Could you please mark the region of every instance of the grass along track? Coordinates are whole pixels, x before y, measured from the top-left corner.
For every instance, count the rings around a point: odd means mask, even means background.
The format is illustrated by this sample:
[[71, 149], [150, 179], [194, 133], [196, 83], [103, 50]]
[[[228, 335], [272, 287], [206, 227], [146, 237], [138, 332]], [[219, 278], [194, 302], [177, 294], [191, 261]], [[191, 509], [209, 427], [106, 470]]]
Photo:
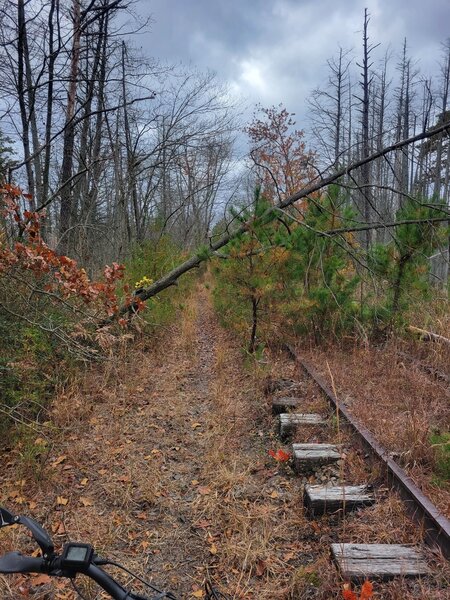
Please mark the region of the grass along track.
[[344, 405], [340, 403], [334, 392], [328, 387], [326, 383], [319, 375], [312, 366], [298, 356], [292, 347], [287, 347], [290, 353], [302, 368], [314, 381], [324, 394], [330, 403], [334, 412], [339, 414], [343, 421], [342, 425], [350, 425], [357, 438], [364, 448], [370, 452], [372, 457], [380, 462], [383, 466], [386, 482], [392, 487], [399, 491], [406, 504], [408, 511], [417, 523], [423, 530], [425, 539], [429, 545], [440, 550], [445, 558], [450, 559], [450, 522], [422, 492], [408, 476], [404, 470], [395, 462], [388, 451], [383, 448], [367, 428], [358, 421]]
[[[328, 512], [335, 514], [339, 505], [345, 520], [345, 511], [359, 500], [361, 519], [363, 523], [367, 504], [372, 504], [372, 489], [378, 487], [375, 496], [381, 507], [389, 504], [388, 490], [382, 485], [387, 483], [401, 494], [409, 513], [416, 523], [420, 538], [428, 542], [437, 552], [449, 558], [450, 554], [449, 536], [450, 523], [392, 459], [368, 430], [357, 421], [313, 368], [307, 363], [299, 358], [292, 347], [286, 346], [287, 350], [301, 368], [301, 372], [295, 372], [293, 379], [270, 381], [267, 389], [272, 396], [272, 412], [278, 415], [280, 437], [286, 437], [286, 424], [289, 416], [291, 423], [299, 423], [291, 432], [296, 442], [292, 446], [295, 466], [300, 475], [308, 475], [308, 471], [312, 471], [322, 484], [310, 486], [305, 479], [304, 501], [312, 517]], [[345, 540], [331, 544], [332, 555], [346, 576], [361, 579], [364, 570], [369, 574], [377, 573], [379, 578], [395, 574], [397, 567], [393, 556], [404, 553], [415, 552], [415, 549], [392, 546], [354, 546], [345, 542], [358, 543], [358, 539]], [[327, 464], [325, 475], [318, 473], [310, 453], [315, 447], [318, 457], [323, 452], [329, 455], [331, 466]], [[301, 373], [305, 372], [319, 393], [319, 398], [307, 387]], [[366, 467], [365, 480], [360, 465], [355, 469], [355, 463], [363, 457], [365, 462], [370, 464], [370, 475]], [[350, 554], [357, 554], [356, 569], [352, 573]], [[361, 552], [373, 554], [367, 562], [361, 562]], [[319, 400], [325, 400], [332, 405], [332, 414]], [[309, 425], [320, 418], [322, 423], [315, 430]], [[386, 533], [385, 524], [380, 524], [380, 540]], [[323, 423], [326, 413], [329, 417], [327, 430]], [[342, 455], [339, 461], [333, 460], [333, 453]], [[405, 556], [401, 569], [407, 570]], [[349, 481], [359, 486], [347, 487]], [[448, 562], [444, 569], [449, 573]], [[284, 414], [284, 404], [289, 414]], [[423, 562], [421, 568], [427, 570]], [[307, 448], [306, 457], [303, 448]], [[346, 561], [341, 559], [346, 554]], [[379, 560], [384, 555], [386, 560]]]

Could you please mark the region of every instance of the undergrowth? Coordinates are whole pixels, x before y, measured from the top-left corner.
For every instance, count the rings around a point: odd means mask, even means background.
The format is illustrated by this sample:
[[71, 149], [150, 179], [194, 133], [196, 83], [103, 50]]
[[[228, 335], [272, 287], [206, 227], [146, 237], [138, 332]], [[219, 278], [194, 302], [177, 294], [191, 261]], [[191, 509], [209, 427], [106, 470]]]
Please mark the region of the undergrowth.
[[435, 473], [433, 479], [433, 483], [440, 487], [450, 487], [450, 432], [446, 432], [444, 433], [435, 433], [431, 434], [429, 439], [435, 454], [435, 465], [434, 469]]
[[[126, 263], [126, 279], [131, 289], [135, 291], [152, 283], [168, 272], [185, 259], [186, 255], [169, 236], [163, 236], [156, 242], [150, 240], [135, 246], [132, 251], [129, 259]], [[140, 315], [146, 326], [155, 329], [168, 325], [174, 319], [178, 309], [183, 308], [193, 282], [196, 277], [196, 273], [190, 273], [181, 278], [174, 288], [148, 300], [145, 309]]]

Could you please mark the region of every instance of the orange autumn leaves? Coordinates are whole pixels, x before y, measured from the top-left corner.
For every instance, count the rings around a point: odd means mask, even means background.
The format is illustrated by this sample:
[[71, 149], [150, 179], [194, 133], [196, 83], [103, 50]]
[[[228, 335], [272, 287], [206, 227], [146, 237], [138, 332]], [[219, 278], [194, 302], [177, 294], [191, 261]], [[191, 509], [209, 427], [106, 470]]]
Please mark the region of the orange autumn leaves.
[[344, 600], [370, 600], [373, 596], [373, 584], [369, 581], [365, 581], [361, 588], [361, 592], [359, 597], [351, 590], [349, 584], [345, 584], [343, 591], [343, 596]]
[[[64, 255], [60, 255], [42, 239], [41, 221], [44, 213], [26, 210], [22, 206], [32, 199], [29, 194], [25, 194], [16, 186], [5, 184], [0, 187], [0, 215], [3, 219], [5, 226], [0, 233], [0, 275], [10, 277], [15, 284], [22, 283], [30, 289], [62, 303], [70, 302], [81, 305], [91, 304], [97, 307], [102, 315], [113, 316], [118, 311], [117, 283], [124, 278], [124, 266], [117, 263], [104, 267], [102, 280], [92, 281], [84, 269], [79, 267], [76, 261]], [[123, 289], [128, 302], [133, 301], [125, 284]]]
[[292, 455], [286, 452], [281, 449], [279, 449], [275, 451], [271, 449], [267, 452], [274, 460], [280, 463], [283, 463], [289, 461]]

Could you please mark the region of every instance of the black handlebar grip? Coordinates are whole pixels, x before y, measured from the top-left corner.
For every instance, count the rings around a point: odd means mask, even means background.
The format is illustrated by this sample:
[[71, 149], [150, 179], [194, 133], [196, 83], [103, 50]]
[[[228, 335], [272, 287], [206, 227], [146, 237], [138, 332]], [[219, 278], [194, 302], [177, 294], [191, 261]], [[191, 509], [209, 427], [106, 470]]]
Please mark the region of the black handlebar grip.
[[0, 573], [8, 574], [15, 573], [41, 573], [43, 565], [45, 564], [43, 559], [25, 556], [18, 552], [12, 552], [0, 557]]

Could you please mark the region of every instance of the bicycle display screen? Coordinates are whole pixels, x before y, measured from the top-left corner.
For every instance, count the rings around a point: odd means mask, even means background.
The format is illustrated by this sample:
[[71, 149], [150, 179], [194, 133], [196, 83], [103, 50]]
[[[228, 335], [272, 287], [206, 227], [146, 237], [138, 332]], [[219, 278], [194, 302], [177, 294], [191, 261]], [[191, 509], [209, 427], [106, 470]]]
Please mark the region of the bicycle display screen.
[[89, 544], [73, 543], [69, 543], [64, 546], [62, 557], [62, 565], [66, 568], [81, 568], [89, 566], [92, 560], [93, 554], [93, 548]]

